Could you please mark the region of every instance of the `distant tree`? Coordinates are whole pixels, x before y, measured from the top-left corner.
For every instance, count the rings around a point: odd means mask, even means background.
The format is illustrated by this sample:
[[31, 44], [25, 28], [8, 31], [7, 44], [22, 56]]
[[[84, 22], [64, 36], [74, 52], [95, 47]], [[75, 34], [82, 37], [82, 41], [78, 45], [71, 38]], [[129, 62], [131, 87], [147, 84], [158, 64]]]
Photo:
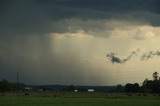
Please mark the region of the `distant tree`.
[[0, 91], [4, 96], [4, 93], [11, 90], [11, 82], [10, 84], [7, 80], [3, 79], [4, 80], [0, 81]]
[[140, 88], [140, 92], [148, 92], [150, 90], [147, 90], [151, 88], [151, 86], [148, 86], [149, 79], [148, 81], [147, 77], [142, 84], [142, 86]]
[[158, 80], [154, 80], [153, 82], [152, 80], [151, 91], [154, 93], [160, 93], [160, 81]]
[[146, 87], [143, 85], [140, 87], [140, 92], [146, 93], [147, 91]]
[[68, 86], [67, 91], [73, 91], [77, 88], [73, 85], [69, 85], [71, 86]]
[[147, 78], [146, 78], [143, 83], [143, 85], [146, 85], [148, 80]]
[[140, 87], [138, 83], [134, 83], [136, 84], [133, 84], [132, 92], [139, 92], [140, 91]]
[[125, 86], [125, 92], [149, 92], [156, 93], [160, 93], [160, 79], [158, 75], [158, 72], [155, 72], [152, 74], [153, 80], [151, 80], [145, 79], [141, 87], [140, 87], [138, 83], [133, 84], [127, 83]]
[[123, 86], [120, 84], [119, 83], [116, 87], [117, 92], [123, 92]]
[[145, 91], [146, 92], [150, 92], [151, 90], [152, 85], [153, 81], [151, 80], [146, 80], [142, 83], [144, 84], [142, 85]]
[[[144, 80], [143, 84], [141, 88], [142, 88], [143, 88], [143, 91], [155, 93], [160, 93], [160, 80], [158, 80], [158, 72], [155, 72], [151, 75], [153, 76], [153, 80], [147, 80], [149, 79]], [[141, 89], [141, 90], [142, 90], [142, 89]]]
[[132, 92], [132, 90], [133, 84], [127, 83], [125, 86], [125, 92]]
[[140, 91], [140, 87], [138, 83], [133, 84], [127, 83], [125, 86], [125, 92], [139, 92]]
[[154, 80], [158, 80], [158, 72], [154, 72], [152, 75]]

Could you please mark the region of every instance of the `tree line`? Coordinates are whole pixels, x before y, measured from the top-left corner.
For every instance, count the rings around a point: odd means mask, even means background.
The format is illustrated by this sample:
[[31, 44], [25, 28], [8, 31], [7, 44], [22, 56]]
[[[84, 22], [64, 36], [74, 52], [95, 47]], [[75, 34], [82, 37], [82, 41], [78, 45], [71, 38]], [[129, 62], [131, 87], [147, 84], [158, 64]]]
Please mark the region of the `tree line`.
[[0, 81], [0, 92], [3, 96], [5, 92], [12, 91], [21, 91], [25, 90], [25, 84], [21, 83], [12, 83], [7, 81], [7, 80], [4, 79]]
[[149, 93], [160, 93], [160, 77], [158, 76], [158, 72], [155, 72], [152, 74], [153, 80], [151, 80], [145, 79], [142, 84], [141, 87], [138, 83], [130, 84], [132, 83], [128, 83], [123, 87], [121, 84], [117, 85], [117, 92], [130, 92], [134, 93], [138, 92]]
[[[158, 76], [158, 72], [155, 72], [152, 74], [153, 80], [151, 80], [145, 79], [142, 84], [141, 86], [137, 83], [131, 84], [133, 83], [128, 83], [124, 86], [123, 86], [120, 84], [116, 86], [116, 90], [112, 90], [115, 92], [128, 92], [135, 93], [139, 92], [148, 93], [160, 93], [160, 77]], [[3, 92], [14, 91], [24, 91], [26, 86], [25, 85], [24, 83], [12, 83], [7, 81], [7, 80], [4, 79], [0, 81], [0, 93], [3, 94], [5, 93]], [[66, 88], [62, 89], [62, 91], [73, 91], [77, 88], [73, 85], [71, 85]], [[88, 91], [86, 90], [79, 90], [82, 91]]]

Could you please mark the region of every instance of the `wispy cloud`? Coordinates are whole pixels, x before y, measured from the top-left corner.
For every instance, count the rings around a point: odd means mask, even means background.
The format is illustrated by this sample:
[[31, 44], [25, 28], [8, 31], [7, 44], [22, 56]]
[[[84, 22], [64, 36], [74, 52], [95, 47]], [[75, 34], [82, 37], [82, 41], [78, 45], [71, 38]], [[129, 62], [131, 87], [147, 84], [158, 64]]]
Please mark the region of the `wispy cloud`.
[[134, 57], [132, 56], [135, 56], [139, 58], [140, 58], [141, 62], [142, 61], [146, 60], [151, 59], [155, 56], [160, 56], [160, 51], [150, 51], [143, 53], [138, 49], [137, 50], [130, 53], [130, 55], [125, 58], [119, 58], [121, 57], [116, 55], [118, 54], [114, 53], [109, 53], [107, 54], [107, 58], [109, 58], [110, 62], [115, 63], [122, 64], [128, 62], [130, 60], [132, 60], [130, 59]]
[[138, 48], [136, 51], [131, 52], [131, 54], [125, 58], [121, 58], [117, 56], [116, 57], [116, 53], [111, 53], [107, 54], [107, 56], [110, 60], [112, 63], [116, 63], [121, 64], [125, 63], [130, 60], [133, 56], [138, 55], [136, 54], [140, 51], [139, 50]]
[[147, 60], [153, 58], [155, 56], [160, 56], [160, 51], [154, 51], [156, 52], [152, 51], [148, 51], [150, 52], [145, 53], [141, 56], [141, 60]]

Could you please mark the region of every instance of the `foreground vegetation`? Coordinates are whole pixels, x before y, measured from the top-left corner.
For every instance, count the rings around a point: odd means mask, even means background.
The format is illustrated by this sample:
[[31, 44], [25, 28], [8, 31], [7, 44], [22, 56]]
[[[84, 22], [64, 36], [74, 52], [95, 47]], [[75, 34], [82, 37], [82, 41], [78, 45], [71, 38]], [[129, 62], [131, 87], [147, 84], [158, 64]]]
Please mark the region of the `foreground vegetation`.
[[99, 106], [97, 105], [104, 106], [158, 106], [160, 104], [160, 100], [158, 99], [146, 99], [140, 98], [142, 99], [130, 98], [122, 98], [124, 99], [116, 98], [83, 98], [65, 98], [43, 97], [1, 97], [0, 100], [0, 106]]
[[90, 93], [84, 92], [20, 92], [19, 91], [18, 96], [16, 92], [9, 92], [4, 95], [6, 96], [0, 96], [0, 106], [99, 106], [97, 105], [104, 106], [158, 106], [160, 103], [160, 97], [157, 93], [157, 95], [153, 94], [145, 94], [145, 96], [142, 92], [141, 94], [137, 93], [130, 93], [130, 95], [129, 95], [126, 93], [113, 93], [95, 92]]
[[20, 97], [24, 98], [29, 97], [27, 98], [31, 97], [42, 98], [40, 97], [53, 98], [99, 98], [116, 99], [129, 99], [127, 98], [134, 99], [160, 99], [160, 94], [150, 93], [117, 93], [101, 92], [65, 92], [59, 91], [61, 92], [45, 91], [21, 91], [23, 92], [18, 92], [18, 95], [17, 92], [7, 92], [2, 96], [0, 96], [0, 98], [13, 97], [17, 97], [21, 98]]

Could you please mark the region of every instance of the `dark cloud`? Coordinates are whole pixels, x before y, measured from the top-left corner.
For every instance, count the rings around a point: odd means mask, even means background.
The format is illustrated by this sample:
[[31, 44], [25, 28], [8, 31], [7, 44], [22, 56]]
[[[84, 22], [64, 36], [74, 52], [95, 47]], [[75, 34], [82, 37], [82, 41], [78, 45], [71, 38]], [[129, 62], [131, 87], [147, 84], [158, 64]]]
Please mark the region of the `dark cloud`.
[[[4, 35], [28, 35], [48, 33], [63, 33], [78, 30], [83, 30], [87, 32], [88, 33], [96, 31], [98, 32], [95, 34], [91, 33], [92, 35], [97, 36], [108, 36], [107, 34], [105, 35], [103, 33], [99, 35], [97, 34], [104, 31], [102, 30], [111, 30], [115, 28], [113, 27], [114, 28], [107, 27], [107, 28], [103, 26], [103, 21], [98, 26], [94, 25], [94, 21], [101, 20], [105, 20], [108, 21], [113, 19], [114, 20], [122, 20], [132, 22], [132, 21], [145, 24], [150, 24], [154, 26], [158, 26], [160, 25], [159, 20], [160, 16], [159, 15], [160, 11], [159, 4], [160, 4], [159, 0], [120, 0], [122, 1], [116, 0], [93, 0], [95, 1], [87, 0], [51, 0], [17, 0], [11, 1], [13, 0], [1, 0], [1, 5], [0, 10], [1, 14], [0, 23], [0, 31], [1, 36]], [[66, 19], [76, 19], [81, 20], [82, 23], [77, 23], [76, 26], [74, 24], [77, 20], [73, 20], [68, 22]], [[77, 27], [73, 29], [70, 29], [70, 28]]]
[[158, 12], [159, 6], [159, 2], [160, 4], [159, 0], [129, 0], [131, 1], [125, 0], [120, 0], [122, 1], [114, 0], [100, 0], [102, 1], [96, 0], [93, 1], [89, 0], [75, 0], [77, 1], [73, 0], [48, 0], [44, 1], [42, 0], [38, 0], [36, 1], [46, 5], [59, 5], [65, 7], [78, 9], [80, 8], [84, 9], [99, 10], [110, 11], [115, 12], [119, 12], [136, 11], [145, 11]]
[[[56, 13], [58, 17], [58, 19], [69, 18], [77, 18], [85, 20], [91, 20], [106, 19], [127, 20], [146, 21], [152, 25], [154, 26], [158, 26], [159, 24], [158, 20], [159, 18], [154, 16], [153, 18], [153, 14], [155, 14], [159, 15], [160, 11], [160, 10], [159, 6], [160, 2], [159, 0], [129, 0], [131, 1], [125, 0], [120, 0], [122, 1], [116, 0], [100, 0], [102, 1], [96, 0], [93, 1], [89, 0], [65, 0], [50, 0], [48, 1], [38, 1], [39, 3], [44, 4], [51, 7], [51, 11]], [[55, 15], [53, 13], [53, 18]]]
[[27, 36], [31, 35], [42, 34], [49, 32], [51, 26], [50, 22], [51, 22], [46, 14], [44, 8], [43, 10], [43, 6], [39, 5], [33, 0], [23, 1], [25, 0], [17, 0], [13, 1], [7, 0], [3, 3], [2, 16], [0, 19], [0, 24], [1, 22], [0, 28], [1, 36], [12, 36], [19, 35], [23, 36], [27, 35]]
[[115, 56], [117, 54], [113, 53], [109, 53], [111, 54], [107, 54], [107, 56], [110, 60], [112, 63], [123, 63], [123, 62], [120, 58]]
[[107, 56], [110, 60], [112, 63], [116, 63], [120, 64], [124, 63], [128, 61], [134, 56], [136, 56], [140, 58], [140, 60], [144, 61], [145, 60], [151, 59], [155, 56], [160, 56], [160, 51], [157, 51], [153, 52], [155, 51], [150, 51], [145, 53], [141, 53], [140, 55], [140, 50], [138, 49], [135, 51], [131, 52], [131, 54], [127, 57], [123, 59], [119, 58], [121, 57], [116, 56], [116, 53], [111, 53], [107, 54]]
[[137, 51], [130, 52], [132, 53], [127, 57], [122, 59], [121, 58], [116, 56], [116, 53], [111, 53], [107, 54], [107, 56], [113, 64], [114, 63], [122, 64], [128, 61], [129, 61], [135, 54], [136, 56], [139, 51], [139, 49], [135, 50]]

